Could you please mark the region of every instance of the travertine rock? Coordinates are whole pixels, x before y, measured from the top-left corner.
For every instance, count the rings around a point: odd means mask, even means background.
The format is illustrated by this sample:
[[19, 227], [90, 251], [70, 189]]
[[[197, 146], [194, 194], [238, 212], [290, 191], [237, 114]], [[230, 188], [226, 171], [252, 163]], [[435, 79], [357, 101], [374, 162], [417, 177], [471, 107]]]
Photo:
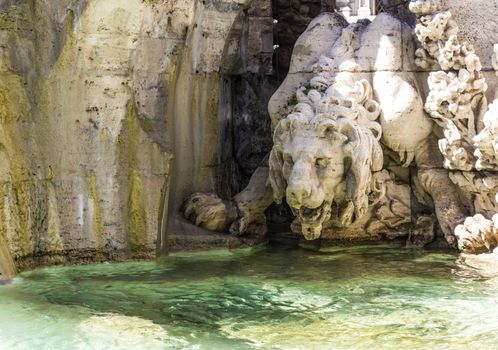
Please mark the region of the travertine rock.
[[436, 63], [443, 70], [430, 73], [428, 81], [430, 91], [426, 100], [425, 109], [435, 121], [444, 131], [445, 138], [439, 141], [440, 149], [445, 158], [445, 167], [454, 170], [470, 171], [475, 168], [475, 159], [472, 139], [477, 133], [476, 126], [482, 112], [482, 108], [486, 101], [485, 96], [487, 85], [481, 71], [482, 67], [479, 57], [475, 54], [472, 46], [458, 39], [458, 28], [449, 11], [444, 11], [444, 1], [425, 1], [419, 0], [410, 2], [410, 9], [419, 16], [415, 32], [421, 46], [416, 53], [417, 58], [416, 64], [423, 69], [432, 68]]
[[483, 118], [484, 129], [472, 139], [475, 149], [474, 154], [477, 158], [476, 167], [477, 170], [487, 170], [496, 171], [498, 168], [498, 99], [488, 106], [490, 107]]
[[[275, 82], [259, 81], [258, 74], [271, 74], [272, 30], [282, 42], [276, 65], [282, 64], [295, 39], [312, 17], [334, 2], [317, 0], [277, 2], [281, 22], [272, 28], [270, 1], [256, 0], [245, 12], [248, 24], [238, 29], [246, 44], [239, 46], [232, 24], [247, 1], [243, 0], [130, 0], [0, 1], [0, 208], [0, 275], [5, 276], [32, 265], [148, 257], [154, 256], [157, 248], [166, 249], [167, 218], [192, 191], [214, 191], [220, 165], [219, 148], [233, 146], [222, 142], [220, 107], [227, 91], [238, 91], [225, 82], [219, 68], [231, 59], [222, 74], [253, 74], [251, 89], [270, 90]], [[460, 194], [469, 204], [470, 211], [491, 219], [497, 211], [496, 101], [487, 108], [485, 76], [490, 86], [487, 97], [492, 99], [496, 92], [491, 55], [496, 38], [498, 4], [482, 0], [417, 0], [410, 3], [420, 22], [415, 31], [421, 41], [416, 55], [411, 28], [391, 15], [379, 15], [372, 24], [365, 20], [351, 26], [339, 14], [325, 13], [314, 19], [295, 45], [288, 76], [273, 97], [268, 109], [276, 131], [274, 153], [256, 172], [247, 188], [228, 202], [206, 194], [195, 197], [202, 201], [188, 211], [190, 219], [213, 230], [259, 235], [265, 232], [264, 209], [276, 198], [287, 198], [298, 218], [292, 226], [309, 237], [376, 239], [411, 234], [414, 244], [427, 243], [435, 236], [418, 234], [425, 227], [433, 227], [435, 217], [450, 244], [454, 227], [469, 213], [460, 205]], [[460, 247], [476, 251], [490, 249], [472, 228], [473, 220], [458, 230]], [[423, 111], [424, 85], [419, 82], [425, 71], [431, 71], [426, 109], [431, 119]], [[432, 131], [434, 120], [444, 130], [438, 154]], [[329, 161], [337, 164], [335, 176], [320, 170]], [[284, 176], [285, 154], [294, 154], [293, 165]], [[322, 124], [335, 124], [332, 134], [323, 136]], [[240, 117], [251, 118], [247, 110], [258, 110], [247, 103]], [[450, 170], [451, 179], [463, 191], [457, 194], [443, 165]], [[317, 161], [316, 153], [337, 151]], [[266, 98], [254, 92], [254, 104]], [[475, 44], [475, 49], [461, 41], [460, 36]], [[240, 169], [255, 168], [256, 160]], [[234, 125], [259, 124], [253, 120]], [[265, 181], [271, 173], [273, 187]], [[268, 142], [254, 153], [263, 153]], [[270, 130], [269, 121], [260, 130]], [[311, 188], [313, 195], [303, 196]]]
[[[21, 269], [43, 264], [113, 260], [156, 256], [156, 245], [167, 246], [160, 234], [166, 232], [168, 212], [168, 192], [180, 199], [193, 188], [213, 190], [217, 144], [217, 114], [219, 71], [227, 35], [245, 1], [221, 0], [192, 1], [178, 0], [89, 0], [33, 1], [0, 1], [0, 275], [12, 274], [12, 260]], [[174, 153], [175, 157], [175, 186], [169, 187]], [[176, 211], [181, 201], [173, 202]]]
[[428, 82], [430, 91], [426, 103], [425, 108], [443, 130], [445, 138], [439, 141], [440, 150], [445, 158], [444, 164], [446, 168], [452, 170], [450, 177], [454, 183], [458, 185], [472, 202], [475, 216], [467, 218], [463, 224], [456, 227], [455, 234], [460, 250], [472, 253], [492, 252], [497, 246], [495, 225], [484, 216], [496, 218], [497, 206], [496, 200], [498, 172], [497, 137], [498, 100], [491, 104], [488, 109], [485, 93], [488, 88], [482, 69], [481, 61], [475, 53], [473, 46], [459, 40], [458, 35], [459, 30], [449, 11], [445, 11], [445, 4], [441, 0], [436, 7], [434, 1], [413, 0], [410, 4], [410, 9], [417, 15], [418, 23], [415, 31], [421, 47], [417, 52], [417, 64], [423, 69], [429, 68], [437, 64], [442, 70], [430, 74]]

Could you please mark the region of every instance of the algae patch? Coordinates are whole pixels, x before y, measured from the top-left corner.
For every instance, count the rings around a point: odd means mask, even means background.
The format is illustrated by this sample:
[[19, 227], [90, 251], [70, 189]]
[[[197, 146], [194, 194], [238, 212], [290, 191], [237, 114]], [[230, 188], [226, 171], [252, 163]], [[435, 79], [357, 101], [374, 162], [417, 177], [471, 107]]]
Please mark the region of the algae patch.
[[133, 252], [137, 252], [142, 249], [145, 244], [144, 238], [147, 231], [147, 226], [146, 213], [143, 189], [140, 172], [137, 170], [132, 170], [130, 176], [130, 186], [131, 184], [128, 206], [128, 220], [130, 243], [131, 248]]

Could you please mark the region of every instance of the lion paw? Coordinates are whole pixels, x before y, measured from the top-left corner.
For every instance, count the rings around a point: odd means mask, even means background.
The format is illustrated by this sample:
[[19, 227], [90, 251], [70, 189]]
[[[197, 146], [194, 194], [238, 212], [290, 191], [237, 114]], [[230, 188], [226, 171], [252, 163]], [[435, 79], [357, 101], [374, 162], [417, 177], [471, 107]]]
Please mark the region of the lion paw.
[[212, 231], [222, 232], [226, 230], [228, 212], [226, 204], [218, 197], [216, 195], [208, 193], [195, 193], [186, 198], [182, 209], [185, 218], [196, 225]]
[[230, 234], [237, 236], [247, 235], [258, 236], [264, 236], [267, 231], [266, 222], [266, 218], [264, 214], [256, 215], [252, 215], [241, 210], [240, 214], [241, 216], [231, 224], [230, 229]]

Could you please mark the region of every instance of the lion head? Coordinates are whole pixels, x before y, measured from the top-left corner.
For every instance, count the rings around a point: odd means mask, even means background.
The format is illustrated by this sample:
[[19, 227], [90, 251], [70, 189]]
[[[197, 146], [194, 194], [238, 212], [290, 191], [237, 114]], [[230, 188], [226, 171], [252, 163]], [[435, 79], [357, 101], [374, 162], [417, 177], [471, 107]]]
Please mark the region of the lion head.
[[369, 195], [376, 189], [372, 184], [372, 173], [381, 170], [383, 165], [383, 156], [379, 141], [381, 134], [381, 125], [375, 121], [381, 112], [379, 106], [372, 98], [372, 88], [367, 80], [355, 80], [353, 73], [340, 73], [328, 85], [326, 76], [321, 75], [312, 80], [310, 87], [299, 89], [296, 95], [298, 102], [291, 110], [289, 115], [278, 123], [274, 132], [274, 145], [270, 155], [270, 171], [269, 182], [272, 187], [275, 199], [278, 203], [284, 198], [300, 221], [304, 237], [309, 240], [319, 238], [324, 223], [330, 219], [332, 204], [336, 203], [338, 208], [342, 208], [340, 219], [343, 225], [347, 226], [367, 213], [369, 205]]

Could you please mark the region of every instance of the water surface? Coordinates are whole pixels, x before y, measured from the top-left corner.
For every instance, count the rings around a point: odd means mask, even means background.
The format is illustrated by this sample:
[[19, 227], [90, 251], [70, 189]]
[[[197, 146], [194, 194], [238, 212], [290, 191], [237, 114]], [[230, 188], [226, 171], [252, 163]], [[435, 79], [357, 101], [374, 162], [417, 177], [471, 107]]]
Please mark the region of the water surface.
[[148, 262], [48, 268], [22, 274], [13, 284], [0, 287], [0, 349], [284, 349], [481, 349], [498, 349], [498, 282], [491, 276], [484, 277], [477, 271], [465, 265], [456, 255], [426, 252], [393, 246], [332, 248], [327, 253], [298, 250], [265, 249], [258, 251], [217, 252], [173, 255], [158, 262]]

